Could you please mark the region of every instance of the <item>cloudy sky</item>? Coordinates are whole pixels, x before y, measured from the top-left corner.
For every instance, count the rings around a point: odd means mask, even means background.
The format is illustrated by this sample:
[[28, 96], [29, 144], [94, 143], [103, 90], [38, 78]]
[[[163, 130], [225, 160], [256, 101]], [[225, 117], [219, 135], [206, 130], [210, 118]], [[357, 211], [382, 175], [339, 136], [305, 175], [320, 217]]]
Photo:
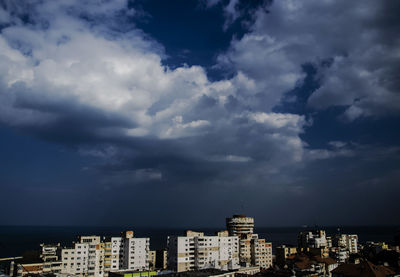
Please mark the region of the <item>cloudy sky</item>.
[[0, 224], [165, 226], [174, 227], [223, 226], [225, 217], [235, 213], [244, 213], [255, 216], [257, 226], [380, 224], [400, 224], [398, 199], [400, 194], [400, 17], [400, 2], [389, 0], [337, 0], [277, 0], [273, 1], [209, 0], [162, 1], [94, 0], [2, 0], [0, 4], [0, 185], [1, 204]]

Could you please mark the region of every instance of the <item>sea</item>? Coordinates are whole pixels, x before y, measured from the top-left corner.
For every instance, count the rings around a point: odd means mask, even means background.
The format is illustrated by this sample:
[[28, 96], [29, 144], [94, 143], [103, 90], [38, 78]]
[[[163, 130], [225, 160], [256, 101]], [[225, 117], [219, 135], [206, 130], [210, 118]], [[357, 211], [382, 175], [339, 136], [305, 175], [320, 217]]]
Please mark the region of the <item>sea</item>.
[[[0, 258], [20, 256], [26, 251], [35, 250], [40, 250], [40, 243], [61, 243], [61, 246], [66, 247], [72, 246], [73, 242], [76, 241], [79, 235], [98, 235], [106, 237], [113, 236], [118, 236], [125, 230], [133, 230], [136, 237], [150, 237], [150, 250], [162, 249], [166, 247], [168, 236], [179, 235], [183, 235], [186, 228], [151, 228], [145, 227], [130, 228], [122, 227], [66, 226], [0, 226]], [[395, 234], [400, 231], [400, 226], [336, 226], [314, 227], [302, 226], [300, 227], [261, 227], [255, 228], [255, 233], [258, 233], [260, 238], [264, 238], [268, 241], [272, 242], [273, 247], [284, 244], [289, 245], [297, 245], [297, 236], [299, 232], [317, 228], [326, 230], [328, 236], [338, 233], [351, 234], [358, 234], [360, 244], [369, 241], [381, 241], [389, 243], [393, 243]], [[196, 228], [191, 230], [200, 231], [210, 235], [225, 228], [220, 228]]]

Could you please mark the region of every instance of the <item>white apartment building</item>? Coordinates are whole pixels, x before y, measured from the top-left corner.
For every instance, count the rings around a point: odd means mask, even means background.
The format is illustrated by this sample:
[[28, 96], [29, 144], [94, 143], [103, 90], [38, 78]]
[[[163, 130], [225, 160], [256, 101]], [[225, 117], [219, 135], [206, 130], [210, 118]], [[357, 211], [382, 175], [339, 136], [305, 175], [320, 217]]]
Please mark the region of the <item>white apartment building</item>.
[[133, 231], [127, 231], [123, 233], [122, 237], [113, 237], [109, 240], [111, 240], [112, 257], [111, 255], [111, 270], [109, 271], [114, 271], [123, 269], [132, 270], [149, 270], [149, 256], [150, 238], [135, 238]]
[[301, 232], [300, 233], [298, 237], [298, 244], [299, 248], [323, 248], [328, 247], [328, 242], [325, 231], [323, 230], [313, 230], [315, 231]]
[[81, 236], [79, 243], [75, 243], [73, 248], [66, 248], [61, 250], [62, 264], [61, 273], [67, 274], [71, 274], [79, 276], [86, 276], [103, 277], [104, 273], [104, 247], [99, 236]]
[[185, 236], [172, 236], [168, 237], [168, 260], [167, 258], [168, 268], [178, 272], [211, 268], [226, 270], [230, 270], [239, 268], [239, 244], [237, 236], [229, 236], [228, 231], [220, 232], [215, 236], [205, 236], [204, 233], [199, 232], [187, 231]]
[[251, 259], [252, 265], [261, 267], [262, 268], [267, 268], [272, 267], [272, 262], [273, 258], [272, 253], [272, 243], [270, 242], [266, 242], [265, 239], [259, 239], [257, 234], [253, 234], [251, 241]]
[[123, 246], [124, 247], [123, 256], [123, 269], [136, 270], [149, 270], [149, 238], [125, 238]]
[[123, 266], [124, 258], [123, 260], [124, 255], [123, 238], [121, 237], [112, 237], [111, 240], [112, 245], [111, 246], [112, 251], [111, 262], [111, 267], [110, 271], [115, 271], [121, 269], [119, 268], [123, 268]]
[[79, 242], [74, 244], [73, 248], [66, 248], [61, 250], [62, 262], [63, 262], [61, 272], [67, 274], [72, 274], [80, 276], [107, 277], [110, 271], [127, 270], [149, 270], [149, 238], [133, 238], [133, 231], [125, 231], [122, 237], [113, 237], [102, 243], [100, 236], [81, 236]]
[[62, 266], [61, 273], [77, 275], [82, 276], [87, 273], [88, 253], [88, 248], [89, 248], [87, 244], [76, 243], [73, 248], [66, 248], [61, 250], [62, 262], [63, 262]]

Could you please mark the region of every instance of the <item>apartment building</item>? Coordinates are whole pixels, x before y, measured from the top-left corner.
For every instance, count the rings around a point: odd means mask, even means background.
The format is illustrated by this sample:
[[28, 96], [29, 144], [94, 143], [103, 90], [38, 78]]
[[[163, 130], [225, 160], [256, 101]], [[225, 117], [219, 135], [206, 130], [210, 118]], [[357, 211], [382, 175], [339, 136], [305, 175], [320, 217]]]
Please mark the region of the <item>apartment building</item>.
[[326, 234], [324, 230], [314, 230], [312, 231], [300, 232], [298, 236], [298, 247], [301, 249], [314, 248], [318, 248], [327, 247], [328, 245], [328, 241], [326, 237]]
[[59, 257], [60, 255], [60, 244], [40, 244], [41, 250], [40, 258], [41, 262], [31, 263], [17, 263], [14, 267], [14, 262], [10, 268], [10, 275], [19, 277], [27, 275], [38, 274], [38, 275], [43, 274], [54, 274], [61, 273], [62, 263]]
[[149, 260], [149, 269], [151, 270], [155, 270], [156, 266], [156, 251], [149, 251], [149, 256], [148, 254]]
[[268, 268], [272, 266], [272, 243], [258, 237], [258, 234], [245, 234], [240, 237], [239, 243], [240, 247], [239, 249], [240, 265], [246, 267], [254, 266], [258, 266], [262, 268]]
[[276, 262], [278, 266], [283, 267], [286, 263], [286, 259], [290, 256], [296, 254], [297, 254], [297, 249], [298, 248], [289, 246], [283, 245], [276, 247], [275, 252], [276, 258]]
[[110, 246], [111, 256], [109, 264], [110, 264], [110, 271], [115, 271], [123, 269], [126, 270], [149, 270], [149, 254], [150, 238], [134, 238], [134, 231], [127, 231], [123, 233], [121, 237], [112, 237], [106, 240], [109, 246]]
[[104, 246], [104, 277], [108, 277], [112, 267], [112, 244], [111, 240], [107, 240], [103, 242]]
[[230, 236], [227, 231], [220, 232], [213, 236], [206, 236], [201, 232], [186, 231], [186, 236], [172, 236], [168, 237], [168, 257], [167, 261], [169, 269], [179, 272], [194, 270], [207, 269], [211, 268], [216, 269], [230, 270], [239, 268], [239, 244], [237, 236]]
[[125, 238], [123, 245], [124, 249], [123, 254], [123, 263], [122, 268], [132, 270], [149, 270], [149, 247], [150, 247], [149, 243], [150, 239], [148, 238], [135, 238]]
[[59, 243], [57, 244], [40, 244], [41, 248], [41, 252], [40, 257], [43, 262], [43, 272], [44, 274], [49, 273], [60, 273], [61, 271], [62, 266], [62, 262], [59, 258], [60, 253], [59, 251], [61, 248]]
[[257, 234], [254, 234], [254, 218], [243, 215], [234, 215], [230, 218], [226, 218], [226, 226], [230, 236], [238, 236], [239, 240], [239, 255], [240, 265], [245, 267], [254, 266], [259, 266], [265, 268], [269, 268], [272, 264], [272, 245], [270, 242], [266, 242], [265, 239], [260, 239]]
[[253, 234], [251, 241], [251, 264], [254, 266], [258, 266], [262, 268], [267, 268], [272, 267], [272, 243], [270, 242], [266, 242], [265, 239], [260, 239], [257, 234]]
[[104, 245], [101, 241], [100, 236], [81, 236], [78, 243], [75, 243], [72, 248], [65, 248], [61, 250], [62, 264], [61, 273], [67, 274], [71, 274], [79, 276], [87, 276], [104, 277]]
[[357, 253], [358, 251], [358, 236], [355, 234], [336, 234], [338, 235], [334, 236], [332, 243], [334, 247], [341, 247], [346, 249], [350, 252], [348, 253]]
[[112, 253], [111, 258], [111, 270], [109, 271], [115, 271], [121, 268], [123, 268], [124, 256], [124, 249], [123, 245], [124, 239], [121, 237], [113, 237], [109, 240], [111, 243], [111, 249]]

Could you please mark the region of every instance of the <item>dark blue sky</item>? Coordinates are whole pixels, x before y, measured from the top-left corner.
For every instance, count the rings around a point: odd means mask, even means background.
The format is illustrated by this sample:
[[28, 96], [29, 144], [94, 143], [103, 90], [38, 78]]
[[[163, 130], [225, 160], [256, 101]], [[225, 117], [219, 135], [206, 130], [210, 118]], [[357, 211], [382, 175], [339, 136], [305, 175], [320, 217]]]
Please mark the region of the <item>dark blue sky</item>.
[[400, 5], [394, 1], [267, 1], [212, 0], [184, 1], [40, 1], [0, 2], [0, 192], [4, 213], [0, 213], [0, 225], [114, 225], [188, 227], [224, 225], [224, 217], [240, 212], [254, 216], [259, 226], [318, 224], [324, 225], [383, 224], [399, 224], [397, 199], [400, 192], [400, 133], [398, 125], [400, 117], [399, 41], [398, 37]]

